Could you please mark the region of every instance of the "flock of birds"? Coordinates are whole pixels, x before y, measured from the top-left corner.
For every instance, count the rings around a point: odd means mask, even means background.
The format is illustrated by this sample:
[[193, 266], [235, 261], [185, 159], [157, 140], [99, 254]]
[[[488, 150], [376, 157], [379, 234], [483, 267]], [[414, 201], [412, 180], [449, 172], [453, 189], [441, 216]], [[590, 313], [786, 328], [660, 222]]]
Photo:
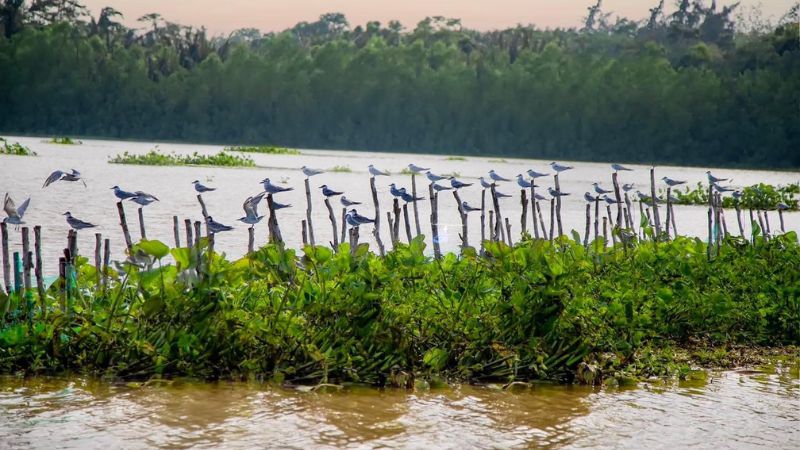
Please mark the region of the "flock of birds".
[[[266, 216], [258, 214], [258, 206], [267, 194], [278, 194], [295, 189], [276, 185], [267, 178], [260, 181], [263, 191], [247, 198], [243, 204], [244, 216], [237, 220], [253, 227]], [[348, 209], [345, 216], [346, 223], [353, 227], [376, 222], [374, 219], [362, 215], [353, 207], [362, 203], [347, 198], [343, 193], [323, 184], [319, 186], [323, 196], [327, 199], [338, 197], [341, 204]], [[455, 177], [438, 175], [425, 168], [409, 163], [408, 169], [411, 173], [419, 175], [424, 174], [430, 182], [433, 189], [437, 192], [462, 189], [474, 185], [459, 180]], [[30, 197], [17, 207], [12, 198], [6, 193], [4, 203], [4, 210], [7, 216], [2, 222], [18, 226], [24, 224], [23, 218], [30, 204]], [[160, 200], [155, 196], [142, 191], [128, 192], [117, 186], [113, 186], [114, 195], [121, 201], [131, 201], [143, 207]], [[41, 188], [45, 188], [58, 181], [85, 183], [79, 171], [73, 169], [69, 171], [56, 170], [48, 176]], [[609, 196], [614, 191], [603, 188], [598, 182], [592, 183], [594, 194], [585, 191], [584, 198], [587, 202], [603, 201], [609, 204], [616, 204], [618, 200]], [[518, 187], [527, 189], [539, 187], [535, 184], [537, 179], [552, 175], [528, 169], [526, 178], [522, 173], [515, 176]], [[707, 176], [712, 189], [722, 194], [730, 192], [737, 199], [741, 198], [742, 192], [731, 187], [720, 185], [730, 179], [717, 177], [707, 170]], [[388, 188], [392, 196], [408, 203], [424, 200], [424, 197], [415, 197], [404, 188], [391, 183]], [[513, 181], [490, 170], [487, 178], [479, 177], [481, 188], [488, 189], [495, 187], [500, 183]], [[76, 231], [95, 227], [96, 225], [77, 218], [68, 211], [63, 213], [69, 226]], [[230, 231], [233, 227], [216, 221], [209, 215], [206, 222], [210, 233]], [[192, 182], [196, 192], [202, 194], [215, 191], [216, 188], [206, 186], [198, 180]], [[574, 167], [553, 162], [548, 165], [556, 173], [562, 173], [573, 169]], [[682, 186], [687, 181], [674, 179], [665, 176], [661, 179], [668, 187]], [[371, 177], [390, 176], [389, 172], [381, 170], [370, 164], [368, 170]], [[303, 166], [300, 171], [308, 178], [324, 173], [324, 171]], [[553, 187], [548, 187], [547, 191], [553, 199], [570, 195]], [[482, 210], [463, 200], [461, 206], [466, 213]], [[635, 190], [640, 201], [649, 204], [653, 201], [651, 196]], [[611, 164], [612, 170], [618, 173], [634, 170], [618, 164]], [[635, 189], [635, 184], [625, 182], [621, 187], [626, 193]], [[291, 207], [291, 204], [284, 204], [273, 201], [273, 208], [277, 210]], [[495, 194], [499, 199], [513, 197], [495, 189]], [[534, 193], [534, 198], [539, 201], [549, 200], [539, 193]], [[790, 209], [787, 205], [780, 203], [778, 209]], [[655, 202], [660, 203], [666, 200], [655, 197]], [[676, 202], [678, 198], [670, 197], [671, 202]]]

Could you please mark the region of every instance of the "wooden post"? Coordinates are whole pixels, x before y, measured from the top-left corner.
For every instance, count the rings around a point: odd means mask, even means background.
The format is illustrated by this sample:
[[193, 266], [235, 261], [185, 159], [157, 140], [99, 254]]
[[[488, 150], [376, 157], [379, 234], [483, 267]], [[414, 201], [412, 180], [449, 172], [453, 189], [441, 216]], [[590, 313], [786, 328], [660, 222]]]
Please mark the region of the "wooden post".
[[[416, 231], [416, 235], [422, 234], [420, 224], [418, 212], [418, 207], [417, 202], [418, 201], [414, 200], [413, 205], [413, 211], [415, 222]], [[411, 178], [412, 180], [412, 195], [415, 200], [417, 198], [417, 194], [415, 178], [416, 174], [412, 172]]]
[[108, 283], [108, 267], [110, 263], [110, 239], [106, 238], [104, 241], [103, 267], [102, 272], [102, 283], [105, 291], [107, 287]]
[[173, 231], [175, 244], [175, 248], [179, 248], [181, 247], [180, 242], [180, 229], [178, 216], [173, 216]]
[[331, 223], [332, 229], [332, 247], [334, 250], [338, 248], [339, 238], [337, 228], [336, 220], [329, 198], [325, 198], [324, 202], [327, 209], [329, 213], [329, 219]]
[[10, 294], [12, 292], [11, 275], [11, 268], [9, 255], [8, 231], [6, 222], [0, 222], [0, 233], [2, 237], [2, 260], [5, 291]]
[[408, 207], [407, 209], [408, 203], [404, 203], [404, 204], [402, 208], [403, 212], [404, 224], [405, 229], [408, 243], [410, 243], [411, 239], [411, 226], [410, 228], [408, 209]]
[[23, 287], [22, 274], [22, 260], [19, 252], [13, 252], [14, 278], [14, 292], [19, 296], [21, 292]]
[[202, 224], [200, 221], [196, 221], [193, 223], [194, 231], [194, 240], [196, 252], [196, 273], [198, 278], [202, 279], [202, 254], [200, 246], [201, 234], [202, 236], [201, 228]]
[[123, 205], [122, 200], [117, 203], [118, 214], [120, 219], [120, 223], [123, 233], [126, 245], [129, 252], [132, 246], [132, 242], [131, 237], [129, 232]]
[[612, 175], [612, 180], [614, 188], [616, 204], [617, 208], [616, 227], [620, 229], [623, 220], [622, 213], [622, 199], [619, 186], [618, 179], [618, 173], [614, 172]]
[[511, 226], [510, 222], [508, 218], [505, 218], [505, 226], [507, 241], [508, 246], [513, 246], [513, 241], [511, 237]]
[[655, 236], [659, 237], [661, 233], [661, 224], [659, 211], [657, 203], [656, 189], [655, 180], [654, 167], [650, 169], [651, 193], [651, 200], [653, 212], [653, 216], [655, 223], [655, 227], [656, 231]]
[[531, 200], [532, 220], [534, 232], [534, 237], [539, 240], [539, 227], [537, 217], [537, 211], [540, 209], [537, 207], [538, 202], [535, 196], [535, 179], [531, 179], [531, 195], [530, 202]]
[[28, 296], [32, 286], [31, 279], [31, 274], [32, 262], [31, 258], [29, 228], [27, 227], [22, 227], [21, 232], [22, 236], [23, 266], [23, 282], [25, 295]]
[[[642, 220], [646, 217], [644, 209], [643, 203], [641, 200], [637, 203], [639, 204], [640, 216], [640, 225]], [[644, 238], [644, 233], [640, 226], [640, 230], [641, 238]], [[649, 225], [649, 217], [647, 218], [648, 222], [648, 227]]]
[[779, 209], [778, 210], [779, 217], [780, 223], [781, 233], [785, 234], [784, 220], [783, 215], [783, 210]]
[[468, 240], [468, 228], [467, 213], [464, 209], [457, 189], [453, 189], [453, 194], [456, 201], [462, 224], [462, 232], [460, 237], [462, 244], [462, 251], [468, 247], [469, 247]]
[[755, 243], [755, 236], [753, 232], [756, 222], [753, 210], [752, 208], [748, 208], [749, 212], [750, 222], [751, 227], [752, 243]]
[[208, 217], [209, 217], [206, 206], [203, 199], [201, 194], [197, 194], [197, 199], [201, 207], [201, 211], [203, 218], [203, 223], [205, 224], [206, 230], [206, 237], [210, 236], [211, 233], [209, 229], [208, 222]]
[[764, 225], [764, 222], [761, 210], [757, 210], [757, 214], [759, 225], [761, 229], [762, 236], [765, 238], [767, 237], [767, 233], [766, 228]]
[[40, 305], [43, 317], [46, 317], [46, 301], [44, 284], [43, 273], [42, 247], [41, 238], [41, 226], [38, 225], [34, 227], [34, 245], [36, 262], [35, 273], [37, 284], [37, 289], [39, 297]]
[[603, 229], [604, 247], [608, 246], [607, 245], [608, 240], [607, 229], [607, 217], [603, 217], [603, 223], [602, 227]]
[[630, 218], [628, 209], [627, 207], [623, 207], [623, 215], [625, 222], [626, 229], [633, 230]]
[[719, 255], [720, 246], [722, 231], [721, 224], [719, 198], [717, 195], [714, 195], [714, 209], [715, 233], [715, 237], [716, 255]]
[[311, 194], [309, 182], [309, 177], [304, 180], [305, 191], [307, 203], [306, 217], [306, 221], [308, 229], [308, 236], [310, 245], [315, 246], [315, 238], [313, 229], [312, 214], [312, 207]]
[[741, 215], [741, 210], [740, 205], [738, 200], [736, 200], [734, 204], [735, 204], [735, 208], [736, 212], [737, 222], [741, 237], [744, 237], [744, 230]]
[[393, 229], [392, 231], [394, 236], [393, 238], [395, 243], [400, 241], [399, 235], [400, 225], [400, 216], [401, 210], [399, 204], [399, 200], [396, 198], [394, 198], [393, 203]]
[[74, 270], [78, 252], [78, 248], [77, 239], [78, 235], [77, 231], [73, 231], [68, 238], [69, 245], [68, 245], [70, 253], [70, 260], [68, 261], [72, 266]]
[[252, 226], [248, 228], [248, 254], [250, 254], [254, 253], [254, 245], [255, 233], [254, 226]]
[[537, 201], [535, 201], [536, 211], [537, 209], [538, 223], [541, 225], [542, 235], [543, 238], [546, 239], [548, 235], [547, 231], [545, 227], [545, 222], [542, 215], [540, 203]]
[[[550, 223], [549, 230], [550, 228], [549, 240], [552, 241], [554, 237], [554, 227], [555, 205], [556, 199], [551, 199], [550, 202]], [[555, 198], [559, 198], [561, 197], [557, 197]]]
[[62, 303], [62, 312], [67, 312], [67, 294], [68, 286], [66, 273], [67, 257], [59, 257], [59, 278], [62, 282], [62, 294], [63, 294], [61, 299]]
[[192, 229], [192, 223], [190, 219], [185, 219], [184, 222], [185, 227], [186, 239], [187, 248], [191, 248], [193, 244], [194, 241]]
[[429, 183], [429, 196], [431, 207], [430, 224], [431, 222], [432, 241], [435, 259], [440, 259], [441, 255], [438, 228], [438, 192], [434, 192], [433, 183]]
[[520, 192], [521, 198], [521, 204], [522, 210], [520, 222], [521, 224], [521, 234], [524, 234], [527, 230], [527, 211], [528, 207], [527, 194], [527, 190], [522, 188]]
[[628, 226], [630, 229], [635, 231], [635, 226], [636, 226], [633, 220], [631, 210], [632, 212], [632, 205], [629, 197], [627, 192], [625, 192], [624, 195], [624, 199], [627, 209], [626, 208], [627, 214], [627, 221], [629, 224]]
[[307, 224], [306, 219], [301, 220], [302, 236], [302, 241], [304, 246], [308, 245]]
[[347, 208], [343, 206], [341, 216], [341, 225], [340, 242], [344, 244], [346, 237], [347, 239], [347, 225], [346, 220]]
[[359, 237], [359, 227], [351, 227], [349, 232], [350, 240], [350, 250], [351, 256], [355, 256], [358, 245]]
[[591, 203], [586, 202], [586, 221], [584, 239], [583, 243], [585, 248], [588, 248], [589, 237], [590, 233], [591, 213]]
[[507, 242], [505, 230], [503, 226], [503, 218], [500, 211], [499, 200], [496, 193], [496, 189], [494, 184], [492, 184], [490, 190], [492, 198], [495, 215], [495, 226], [498, 230], [496, 233], [500, 238], [502, 242]]
[[140, 235], [142, 240], [146, 240], [147, 239], [146, 235], [146, 231], [144, 222], [143, 211], [143, 207], [139, 207], [138, 210], [138, 215], [140, 231]]
[[97, 287], [101, 286], [102, 278], [102, 264], [101, 260], [102, 244], [102, 237], [101, 233], [95, 233], [95, 250], [94, 255], [96, 274], [96, 279]]
[[708, 211], [708, 231], [707, 254], [707, 260], [711, 260], [713, 244], [713, 214], [712, 207], [710, 204]]
[[670, 226], [672, 209], [671, 204], [672, 206], [671, 197], [671, 188], [669, 185], [667, 188], [667, 193], [666, 224], [665, 229], [666, 235], [666, 239], [670, 241]]
[[594, 214], [595, 215], [594, 220], [594, 237], [596, 241], [599, 236], [599, 224], [600, 220], [599, 211], [599, 195], [595, 197]]
[[763, 212], [766, 226], [766, 230], [768, 235], [771, 235], [771, 229], [768, 214], [768, 210], [764, 210]]
[[[559, 236], [563, 235], [563, 232], [561, 216], [561, 196], [559, 195], [555, 197], [556, 204], [556, 208], [558, 228], [558, 234]], [[554, 176], [555, 190], [559, 193], [561, 193], [558, 172]], [[551, 237], [552, 235], [552, 224], [551, 226]]]
[[390, 238], [393, 248], [395, 248], [397, 244], [397, 240], [395, 239], [394, 232], [394, 225], [392, 217], [392, 213], [389, 211], [386, 212], [387, 216], [387, 221], [390, 233]]
[[381, 217], [379, 204], [376, 187], [375, 186], [375, 180], [374, 176], [370, 178], [370, 184], [374, 207], [375, 212], [374, 217], [375, 221], [373, 231], [373, 235], [375, 239], [379, 249], [380, 255], [383, 256], [385, 255], [385, 249], [382, 241], [380, 235], [380, 225]]
[[671, 219], [673, 230], [673, 236], [677, 238], [678, 234], [676, 224], [676, 216], [674, 210], [674, 205], [670, 204], [671, 215]]
[[494, 211], [490, 209], [489, 214], [489, 231], [490, 235], [489, 238], [490, 242], [493, 242], [497, 240], [496, 229], [494, 217]]
[[[483, 255], [485, 250], [484, 247], [484, 243], [486, 240], [486, 215], [485, 194], [486, 192], [484, 188], [481, 192], [481, 212], [480, 221], [481, 233], [480, 254]], [[490, 231], [491, 233], [491, 226]]]
[[611, 235], [613, 244], [616, 245], [617, 241], [616, 238], [616, 233], [613, 231], [619, 227], [620, 226], [613, 221], [612, 216], [610, 205], [606, 204], [608, 221], [610, 225], [611, 229]]
[[[267, 202], [269, 210], [269, 215], [268, 222], [270, 225], [270, 232], [271, 238], [273, 242], [279, 244], [283, 244], [282, 235], [280, 231], [279, 225], [274, 207], [274, 203], [273, 199], [272, 194], [267, 194]], [[331, 210], [331, 218], [333, 222], [334, 226], [334, 240], [336, 240], [335, 226], [335, 222]]]

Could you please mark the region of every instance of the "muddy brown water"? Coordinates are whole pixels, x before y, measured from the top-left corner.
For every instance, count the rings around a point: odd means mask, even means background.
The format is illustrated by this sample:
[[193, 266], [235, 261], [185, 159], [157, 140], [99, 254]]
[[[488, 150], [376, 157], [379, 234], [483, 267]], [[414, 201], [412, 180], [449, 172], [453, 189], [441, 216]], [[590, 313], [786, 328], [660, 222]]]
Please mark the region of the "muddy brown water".
[[676, 383], [645, 383], [626, 388], [542, 385], [515, 392], [463, 385], [422, 391], [357, 387], [334, 392], [307, 392], [253, 383], [211, 383], [180, 381], [167, 385], [133, 386], [80, 378], [32, 378], [0, 377], [0, 449], [62, 448], [86, 449], [97, 448], [301, 448], [566, 448], [797, 448], [800, 443], [800, 380], [796, 367], [776, 370], [710, 373], [706, 380]]

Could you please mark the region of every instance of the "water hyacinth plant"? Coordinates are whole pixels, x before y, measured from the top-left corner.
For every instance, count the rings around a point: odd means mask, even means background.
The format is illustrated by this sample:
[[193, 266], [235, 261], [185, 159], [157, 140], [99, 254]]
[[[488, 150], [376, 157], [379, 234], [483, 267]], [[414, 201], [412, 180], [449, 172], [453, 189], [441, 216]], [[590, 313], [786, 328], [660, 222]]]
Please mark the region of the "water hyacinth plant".
[[[741, 192], [742, 196], [738, 201], [740, 208], [745, 209], [767, 210], [776, 209], [779, 203], [784, 203], [792, 210], [798, 210], [798, 201], [795, 197], [800, 193], [800, 183], [775, 186], [763, 183], [742, 188]], [[698, 183], [695, 188], [673, 189], [674, 196], [678, 199], [677, 204], [694, 205], [708, 205], [708, 184]], [[723, 207], [732, 208], [736, 206], [737, 200], [726, 195], [723, 199]]]
[[48, 143], [64, 145], [77, 145], [82, 144], [82, 142], [78, 140], [74, 140], [68, 137], [52, 137], [48, 142]]
[[256, 165], [250, 157], [237, 155], [224, 151], [211, 155], [206, 155], [195, 152], [190, 155], [182, 155], [174, 153], [162, 153], [158, 149], [154, 149], [145, 154], [132, 154], [126, 151], [122, 154], [109, 159], [109, 163], [118, 164], [128, 164], [161, 166], [194, 165], [228, 166], [237, 167], [252, 167]]
[[298, 155], [301, 153], [297, 150], [283, 147], [269, 146], [231, 146], [224, 149], [226, 151], [232, 151], [254, 153], [273, 154], [294, 155]]
[[673, 364], [666, 350], [701, 341], [714, 345], [796, 345], [800, 343], [800, 249], [795, 232], [766, 239], [757, 236], [752, 246], [739, 238], [726, 238], [717, 257], [709, 261], [702, 240], [680, 237], [668, 242], [632, 242], [609, 247], [601, 239], [585, 247], [564, 236], [553, 241], [525, 239], [513, 247], [497, 242], [485, 242], [485, 257], [471, 249], [436, 260], [426, 254], [422, 235], [380, 257], [363, 244], [352, 250], [344, 242], [336, 249], [306, 246], [301, 252], [270, 244], [234, 262], [207, 250], [205, 237], [199, 247], [170, 249], [159, 241], [143, 241], [132, 248], [133, 260], [107, 272], [108, 284], [84, 258], [77, 259], [75, 276], [54, 283], [40, 299], [34, 292], [0, 297], [0, 372], [50, 373], [70, 370], [117, 377], [188, 376], [209, 379], [263, 379], [302, 384], [355, 382], [376, 385], [409, 385], [415, 379], [451, 379], [478, 383], [541, 379], [595, 383], [599, 380], [682, 373], [687, 367]]
[[29, 148], [17, 142], [13, 143], [9, 143], [5, 138], [0, 137], [0, 155], [28, 156], [37, 156], [37, 153]]

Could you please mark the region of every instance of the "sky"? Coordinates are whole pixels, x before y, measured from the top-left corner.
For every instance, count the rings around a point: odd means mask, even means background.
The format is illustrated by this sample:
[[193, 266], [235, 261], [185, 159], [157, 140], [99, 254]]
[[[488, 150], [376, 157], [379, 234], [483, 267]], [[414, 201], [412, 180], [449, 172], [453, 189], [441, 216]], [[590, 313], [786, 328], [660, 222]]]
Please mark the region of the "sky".
[[[314, 21], [325, 12], [340, 12], [346, 15], [352, 28], [373, 19], [385, 24], [394, 19], [399, 20], [408, 29], [413, 29], [416, 23], [428, 16], [440, 15], [450, 18], [460, 18], [465, 27], [483, 30], [511, 27], [519, 23], [536, 25], [541, 28], [578, 26], [592, 0], [321, 0], [83, 0], [94, 16], [105, 6], [111, 6], [123, 13], [124, 23], [130, 27], [143, 26], [135, 21], [146, 13], [157, 12], [166, 20], [196, 27], [203, 26], [213, 35], [226, 34], [236, 29], [250, 27], [266, 32], [283, 30], [303, 21]], [[645, 17], [658, 0], [604, 0], [603, 11], [638, 20]], [[779, 19], [796, 0], [741, 0], [742, 7], [749, 9], [757, 8], [765, 18]], [[730, 5], [733, 1], [719, 0], [718, 6]], [[667, 5], [673, 5], [675, 0], [666, 0]]]

